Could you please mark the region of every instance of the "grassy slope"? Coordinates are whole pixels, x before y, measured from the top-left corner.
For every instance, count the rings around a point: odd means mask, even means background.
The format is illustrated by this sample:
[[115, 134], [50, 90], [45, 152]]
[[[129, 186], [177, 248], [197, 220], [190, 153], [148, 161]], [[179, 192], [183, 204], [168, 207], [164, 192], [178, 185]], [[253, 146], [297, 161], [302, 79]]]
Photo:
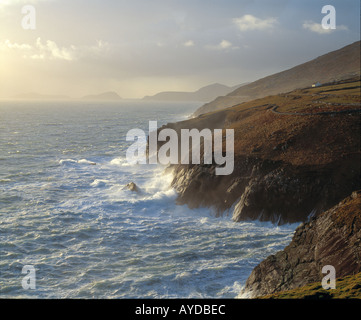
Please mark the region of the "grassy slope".
[[[290, 194], [285, 185], [285, 200], [290, 202], [289, 208], [283, 208], [283, 204], [270, 204], [270, 199], [263, 199], [270, 205], [266, 208], [256, 208], [254, 203], [250, 205], [252, 212], [246, 215], [254, 218], [257, 210], [266, 209], [267, 212], [289, 212], [295, 206], [291, 203], [298, 203], [299, 212], [294, 212], [292, 219], [287, 216], [287, 221], [300, 221], [315, 208], [327, 209], [339, 202], [353, 191], [359, 189], [360, 154], [360, 113], [345, 113], [322, 115], [314, 115], [320, 112], [333, 112], [360, 109], [360, 77], [342, 81], [315, 88], [306, 88], [242, 103], [234, 107], [208, 113], [185, 121], [169, 124], [165, 126], [177, 130], [195, 128], [201, 130], [205, 128], [213, 129], [217, 128], [234, 129], [234, 145], [235, 167], [234, 172], [228, 176], [213, 176], [210, 169], [206, 175], [208, 165], [201, 166], [198, 171], [190, 166], [185, 168], [189, 174], [185, 180], [182, 165], [176, 166], [174, 186], [179, 193], [178, 202], [194, 207], [205, 206], [214, 206], [219, 213], [229, 209], [245, 190], [252, 176], [253, 168], [262, 167], [256, 174], [262, 179], [265, 175], [276, 170], [287, 170], [282, 177], [295, 185], [298, 178], [301, 187]], [[277, 186], [274, 186], [269, 195], [278, 195]], [[272, 111], [276, 104], [278, 114]], [[303, 115], [299, 113], [310, 113], [310, 115]], [[283, 112], [295, 114], [282, 114]], [[313, 195], [318, 195], [317, 200]], [[311, 186], [310, 180], [314, 181]], [[225, 140], [223, 147], [225, 151]]]
[[219, 97], [215, 100], [204, 105], [195, 111], [194, 115], [200, 115], [214, 110], [218, 110], [229, 107], [242, 102], [293, 90], [297, 88], [302, 88], [310, 85], [318, 81], [324, 83], [338, 79], [338, 80], [348, 78], [352, 75], [360, 75], [360, 41], [337, 50], [321, 56], [313, 60], [276, 74], [274, 74], [241, 87], [224, 97]]
[[287, 291], [280, 292], [275, 294], [261, 297], [261, 299], [361, 299], [361, 273], [336, 279], [336, 289], [331, 289], [327, 290], [323, 289], [319, 282], [315, 283], [309, 284], [303, 287]]
[[[211, 112], [192, 119], [176, 123], [174, 128], [208, 128], [221, 127], [235, 130], [235, 155], [252, 155], [263, 159], [278, 160], [296, 165], [303, 164], [325, 164], [340, 158], [340, 154], [359, 153], [359, 133], [360, 129], [359, 114], [349, 117], [345, 115], [319, 116], [311, 114], [322, 112], [335, 112], [356, 109], [360, 109], [361, 82], [359, 77], [349, 80], [314, 88], [308, 88], [295, 90], [288, 93], [269, 96], [247, 102], [219, 111]], [[277, 147], [288, 143], [288, 149], [281, 153]], [[271, 108], [276, 105], [279, 114], [275, 114]], [[293, 115], [283, 115], [282, 112], [296, 113]], [[301, 115], [301, 113], [309, 113], [310, 115]]]
[[[252, 154], [262, 158], [284, 161], [295, 165], [302, 164], [322, 164], [329, 163], [340, 157], [340, 152], [345, 154], [359, 150], [359, 126], [358, 115], [354, 117], [343, 116], [339, 117], [305, 116], [298, 116], [297, 113], [310, 113], [336, 111], [361, 108], [352, 104], [360, 104], [360, 80], [315, 88], [309, 88], [255, 100], [227, 109], [226, 127], [235, 129], [235, 154]], [[275, 114], [270, 110], [274, 104], [278, 106], [277, 112], [294, 112], [296, 115], [285, 115]], [[286, 152], [280, 152], [273, 149], [287, 143], [288, 147]], [[349, 138], [349, 141], [340, 141], [338, 137]]]

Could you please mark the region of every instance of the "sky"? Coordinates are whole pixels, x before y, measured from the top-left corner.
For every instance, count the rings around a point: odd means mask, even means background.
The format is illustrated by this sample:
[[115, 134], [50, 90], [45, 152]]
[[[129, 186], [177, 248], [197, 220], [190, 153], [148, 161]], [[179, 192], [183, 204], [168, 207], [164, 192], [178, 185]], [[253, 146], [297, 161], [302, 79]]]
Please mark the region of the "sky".
[[[194, 91], [213, 82], [232, 86], [252, 81], [289, 68], [360, 40], [360, 0], [168, 0], [0, 0], [0, 98], [8, 99], [20, 94], [34, 92], [50, 95], [66, 95], [73, 98], [115, 90], [122, 98], [140, 98], [163, 91]], [[336, 10], [336, 30], [324, 30], [320, 23], [325, 15], [320, 11], [324, 5], [332, 5]], [[29, 11], [22, 11], [26, 5], [31, 5], [34, 19], [30, 19]]]

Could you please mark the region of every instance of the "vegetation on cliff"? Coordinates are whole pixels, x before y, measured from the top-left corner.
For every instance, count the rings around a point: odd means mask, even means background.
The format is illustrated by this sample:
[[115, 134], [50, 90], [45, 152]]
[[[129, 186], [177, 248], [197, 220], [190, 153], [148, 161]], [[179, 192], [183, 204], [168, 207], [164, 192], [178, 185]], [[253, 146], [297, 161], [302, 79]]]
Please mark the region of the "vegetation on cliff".
[[[178, 203], [194, 207], [213, 207], [218, 215], [231, 210], [233, 221], [250, 220], [270, 221], [278, 224], [304, 222], [296, 229], [292, 242], [282, 251], [268, 257], [255, 268], [248, 279], [241, 296], [254, 297], [265, 296], [275, 298], [329, 298], [360, 297], [361, 247], [361, 192], [360, 175], [360, 116], [361, 112], [360, 51], [360, 41], [351, 45], [281, 73], [265, 78], [242, 87], [227, 96], [226, 104], [216, 101], [197, 110], [195, 118], [163, 126], [176, 130], [179, 138], [181, 129], [234, 129], [234, 171], [231, 175], [219, 176], [215, 174], [216, 164], [180, 164], [171, 166], [174, 177], [172, 184], [178, 194]], [[322, 269], [326, 264], [335, 267], [337, 279], [337, 290], [322, 290]], [[321, 81], [323, 85], [313, 87], [311, 83]], [[231, 100], [233, 107], [227, 104]], [[205, 113], [210, 110], [220, 110]]]
[[241, 87], [231, 92], [225, 96], [221, 96], [212, 101], [205, 104], [195, 111], [194, 115], [197, 116], [205, 113], [230, 107], [240, 103], [275, 94], [288, 92], [300, 88], [307, 87], [314, 83], [319, 82], [323, 83], [350, 78], [352, 76], [360, 75], [360, 40], [336, 51], [330, 52], [317, 58], [284, 71], [263, 78]]
[[324, 290], [319, 282], [306, 285], [300, 288], [295, 289], [286, 291], [279, 292], [274, 294], [260, 297], [262, 299], [326, 299], [361, 299], [361, 271], [360, 273], [336, 279], [336, 288]]
[[215, 165], [173, 165], [174, 179], [171, 185], [178, 191], [178, 202], [193, 207], [205, 206], [214, 207], [219, 214], [232, 208], [234, 221], [253, 219], [266, 220], [281, 224], [291, 222], [305, 221], [310, 217], [330, 208], [360, 187], [360, 79], [358, 78], [326, 84], [321, 87], [300, 89], [288, 93], [271, 96], [243, 103], [234, 107], [203, 115], [189, 120], [166, 125], [177, 131], [185, 128], [210, 129], [219, 128], [234, 129], [235, 139], [234, 153], [235, 161], [235, 168], [232, 174], [227, 176], [216, 176], [214, 172]]

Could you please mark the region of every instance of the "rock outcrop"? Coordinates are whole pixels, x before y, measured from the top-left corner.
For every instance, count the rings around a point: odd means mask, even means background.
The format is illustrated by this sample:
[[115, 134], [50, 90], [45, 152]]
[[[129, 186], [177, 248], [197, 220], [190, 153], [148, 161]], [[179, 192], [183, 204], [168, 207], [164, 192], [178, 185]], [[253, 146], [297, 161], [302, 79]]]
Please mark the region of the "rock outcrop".
[[357, 179], [358, 163], [355, 157], [327, 165], [295, 166], [278, 161], [267, 160], [253, 157], [244, 157], [235, 159], [235, 168], [233, 174], [226, 176], [215, 176], [215, 166], [199, 165], [179, 165], [174, 167], [172, 185], [178, 193], [177, 203], [186, 204], [191, 208], [202, 207], [213, 207], [218, 215], [228, 210], [232, 211], [232, 217], [234, 221], [252, 220], [269, 221], [278, 224], [302, 222], [332, 206], [359, 187]]
[[[333, 265], [336, 269], [336, 276], [341, 277], [361, 272], [361, 193], [352, 191], [361, 189], [360, 180], [360, 76], [325, 84], [321, 87], [299, 89], [283, 94], [277, 94], [242, 103], [229, 108], [200, 115], [189, 120], [170, 124], [160, 129], [167, 127], [175, 130], [180, 138], [181, 129], [232, 129], [234, 133], [234, 171], [229, 175], [215, 175], [216, 164], [204, 164], [201, 154], [201, 164], [179, 164], [171, 166], [174, 177], [172, 184], [178, 194], [177, 202], [192, 207], [214, 207], [219, 216], [230, 209], [235, 221], [250, 220], [271, 221], [278, 224], [304, 222], [296, 231], [291, 244], [282, 251], [269, 257], [255, 268], [247, 281], [243, 294], [252, 297], [269, 294], [302, 286], [314, 282], [321, 282], [323, 265]], [[345, 71], [330, 57], [343, 57], [352, 54], [351, 69], [355, 68], [354, 57], [359, 55], [359, 42], [314, 61], [329, 61], [332, 70]], [[291, 76], [286, 72], [288, 79], [296, 79], [299, 70], [302, 78], [312, 63], [294, 68]], [[261, 87], [251, 85], [255, 94], [265, 94]], [[284, 74], [278, 74], [284, 84]], [[200, 138], [200, 151], [204, 148]], [[226, 144], [223, 138], [223, 149]], [[264, 84], [269, 84], [269, 78]]]
[[[349, 195], [352, 191], [360, 188], [360, 108], [354, 112], [356, 104], [360, 105], [360, 83], [359, 78], [320, 88], [296, 90], [285, 95], [271, 96], [246, 103], [224, 110], [204, 115], [185, 121], [169, 124], [166, 127], [176, 130], [179, 138], [181, 129], [195, 128], [200, 131], [205, 128], [214, 129], [218, 128], [233, 129], [235, 138], [234, 151], [234, 169], [232, 174], [218, 177], [215, 173], [216, 164], [180, 164], [172, 166], [174, 178], [172, 184], [178, 194], [178, 204], [187, 204], [190, 208], [201, 207], [214, 207], [218, 215], [231, 209], [234, 221], [251, 220], [271, 221], [278, 224], [300, 222], [304, 222], [310, 217], [330, 208]], [[279, 108], [279, 113], [272, 112], [275, 103]], [[333, 103], [336, 96], [339, 102]], [[337, 95], [343, 89], [343, 95]], [[318, 110], [327, 111], [320, 114]]]
[[134, 192], [140, 193], [141, 191], [139, 187], [133, 182], [128, 183], [125, 187], [125, 189], [127, 189]]
[[322, 268], [327, 265], [333, 266], [336, 271], [336, 277], [343, 277], [361, 272], [361, 191], [355, 191], [348, 197], [332, 208], [313, 218], [308, 222], [300, 225], [296, 230], [291, 243], [282, 251], [268, 257], [255, 268], [248, 279], [240, 297], [255, 297], [292, 289], [300, 287], [310, 283], [317, 282], [321, 283], [323, 277]]

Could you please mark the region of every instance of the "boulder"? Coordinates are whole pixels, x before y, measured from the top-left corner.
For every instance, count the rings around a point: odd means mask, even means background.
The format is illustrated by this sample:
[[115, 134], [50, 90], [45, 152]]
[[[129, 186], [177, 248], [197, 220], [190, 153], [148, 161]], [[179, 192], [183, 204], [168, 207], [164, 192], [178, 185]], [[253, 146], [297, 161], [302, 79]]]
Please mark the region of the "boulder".
[[139, 187], [133, 182], [128, 183], [125, 187], [127, 189], [134, 192], [140, 193], [141, 191]]

